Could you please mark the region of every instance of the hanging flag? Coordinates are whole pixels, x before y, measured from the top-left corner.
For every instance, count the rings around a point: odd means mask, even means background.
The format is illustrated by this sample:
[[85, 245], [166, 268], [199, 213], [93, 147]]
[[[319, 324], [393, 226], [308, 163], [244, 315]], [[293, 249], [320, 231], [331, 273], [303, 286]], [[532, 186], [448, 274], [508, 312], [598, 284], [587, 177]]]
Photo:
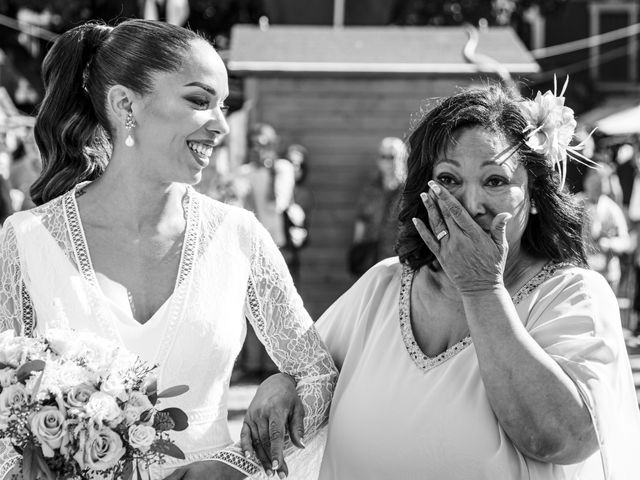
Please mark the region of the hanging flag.
[[143, 11], [144, 19], [151, 20], [159, 20], [158, 4], [157, 0], [145, 0], [144, 9]]
[[183, 26], [187, 22], [190, 12], [188, 0], [166, 0], [166, 16], [167, 22], [177, 25]]

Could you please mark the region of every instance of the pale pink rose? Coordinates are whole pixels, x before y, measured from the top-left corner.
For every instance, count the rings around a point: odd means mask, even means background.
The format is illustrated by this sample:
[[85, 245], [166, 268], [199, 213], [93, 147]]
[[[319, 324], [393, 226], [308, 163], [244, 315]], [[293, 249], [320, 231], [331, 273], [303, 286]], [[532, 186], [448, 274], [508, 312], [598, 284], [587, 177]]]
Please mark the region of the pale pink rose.
[[124, 417], [122, 411], [118, 405], [115, 398], [103, 392], [94, 392], [85, 407], [86, 412], [97, 424], [105, 423], [110, 426], [114, 426], [121, 422]]
[[111, 374], [106, 380], [104, 380], [100, 386], [100, 390], [105, 393], [109, 394], [109, 395], [118, 399], [123, 402], [127, 400], [127, 395], [124, 384], [121, 378], [116, 375]]
[[66, 398], [66, 403], [69, 407], [76, 408], [84, 408], [88, 402], [92, 394], [96, 393], [97, 389], [91, 384], [87, 383], [83, 383], [78, 385], [73, 386], [68, 392]]
[[77, 463], [84, 469], [106, 470], [114, 466], [122, 458], [126, 451], [119, 435], [109, 428], [103, 427], [96, 430], [79, 432], [79, 448], [74, 457]]
[[18, 383], [7, 386], [0, 394], [0, 415], [9, 416], [11, 407], [19, 407], [26, 404], [29, 398], [27, 390], [25, 386], [19, 383]]
[[153, 427], [144, 425], [133, 425], [128, 428], [129, 440], [129, 445], [132, 447], [144, 452], [148, 451], [156, 436], [156, 432]]
[[12, 368], [5, 368], [0, 371], [0, 387], [5, 388], [12, 384], [17, 383], [16, 370]]
[[65, 417], [61, 411], [56, 407], [52, 406], [45, 406], [31, 417], [30, 423], [31, 431], [41, 444], [44, 456], [50, 458], [54, 456], [56, 450], [60, 449], [63, 445], [66, 439]]
[[124, 406], [124, 416], [126, 425], [131, 425], [139, 420], [142, 413], [153, 408], [153, 407], [147, 396], [139, 392], [135, 391], [130, 393], [130, 396]]

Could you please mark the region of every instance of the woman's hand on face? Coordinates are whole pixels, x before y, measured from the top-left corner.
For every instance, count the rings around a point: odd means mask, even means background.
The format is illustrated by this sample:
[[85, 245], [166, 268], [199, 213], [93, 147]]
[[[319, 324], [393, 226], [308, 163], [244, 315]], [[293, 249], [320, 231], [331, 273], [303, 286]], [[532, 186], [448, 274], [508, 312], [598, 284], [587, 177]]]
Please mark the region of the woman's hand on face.
[[246, 457], [257, 457], [268, 475], [273, 471], [283, 479], [289, 472], [283, 455], [285, 435], [288, 432], [293, 444], [300, 448], [304, 448], [302, 441], [304, 433], [304, 408], [296, 390], [295, 380], [289, 375], [282, 373], [278, 373], [266, 379], [260, 386], [247, 411], [241, 431], [241, 446]]
[[212, 460], [207, 461], [195, 462], [183, 467], [179, 468], [164, 480], [238, 480], [246, 478], [246, 474], [224, 463]]
[[434, 254], [446, 274], [462, 294], [490, 290], [503, 283], [503, 276], [508, 250], [506, 235], [506, 226], [511, 217], [510, 213], [500, 213], [492, 220], [490, 235], [478, 225], [456, 198], [434, 181], [430, 181], [430, 192], [421, 194], [422, 201], [428, 211], [429, 227], [416, 217], [413, 221], [421, 237]]

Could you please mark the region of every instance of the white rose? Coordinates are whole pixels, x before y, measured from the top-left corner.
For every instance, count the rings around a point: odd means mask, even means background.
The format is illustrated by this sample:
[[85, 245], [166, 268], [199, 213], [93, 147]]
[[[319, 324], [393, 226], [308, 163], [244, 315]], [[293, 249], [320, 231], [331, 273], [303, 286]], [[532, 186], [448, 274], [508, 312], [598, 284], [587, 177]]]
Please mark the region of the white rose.
[[124, 414], [126, 425], [131, 425], [140, 420], [140, 415], [144, 412], [153, 408], [153, 407], [147, 396], [140, 392], [134, 391], [130, 395], [124, 406]]
[[16, 368], [20, 365], [23, 355], [23, 346], [20, 342], [17, 341], [13, 342], [8, 342], [0, 348], [0, 364], [4, 364]]
[[11, 368], [5, 368], [0, 371], [0, 387], [5, 388], [12, 384], [17, 383], [16, 369]]
[[124, 384], [122, 380], [118, 375], [112, 374], [106, 380], [101, 383], [100, 390], [103, 392], [124, 402], [127, 400], [127, 396]]
[[42, 445], [42, 451], [45, 457], [53, 457], [55, 453], [54, 450], [60, 449], [66, 439], [65, 418], [64, 414], [56, 407], [52, 406], [46, 406], [32, 416], [30, 423], [31, 431], [36, 437]]
[[111, 426], [117, 425], [123, 418], [123, 414], [115, 399], [111, 396], [103, 392], [94, 392], [91, 396], [85, 408], [86, 413], [97, 423], [101, 424], [103, 422]]
[[78, 385], [73, 386], [68, 392], [66, 396], [66, 402], [69, 407], [80, 408], [84, 408], [89, 401], [91, 395], [97, 392], [97, 389], [91, 384], [87, 383], [83, 383]]
[[79, 436], [79, 449], [73, 457], [82, 469], [106, 470], [114, 466], [122, 458], [126, 451], [119, 435], [109, 428], [104, 427], [90, 432], [82, 431]]
[[19, 383], [5, 387], [0, 394], [0, 415], [9, 416], [11, 407], [19, 407], [26, 404], [28, 400], [28, 393], [26, 387]]
[[133, 425], [128, 428], [129, 438], [129, 445], [134, 448], [138, 449], [142, 452], [148, 451], [156, 436], [156, 432], [153, 427], [144, 425]]

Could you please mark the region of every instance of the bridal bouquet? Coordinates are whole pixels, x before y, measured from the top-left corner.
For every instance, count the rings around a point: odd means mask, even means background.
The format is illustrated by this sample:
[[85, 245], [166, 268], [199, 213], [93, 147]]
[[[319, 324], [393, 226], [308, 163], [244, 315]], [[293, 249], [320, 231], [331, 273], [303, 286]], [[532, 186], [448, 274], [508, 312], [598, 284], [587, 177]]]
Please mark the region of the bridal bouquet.
[[154, 376], [155, 366], [150, 366], [114, 343], [87, 333], [61, 329], [48, 331], [43, 337], [30, 338], [17, 336], [11, 331], [0, 332], [0, 438], [10, 442], [21, 457], [23, 478], [27, 480], [118, 478], [131, 479], [141, 476], [141, 471], [153, 464], [163, 464], [166, 456], [184, 459], [184, 454], [169, 438], [169, 430], [183, 431], [188, 425], [187, 415], [177, 407], [160, 410], [156, 407], [158, 399], [180, 395], [189, 389], [185, 386], [177, 386], [158, 393]]

